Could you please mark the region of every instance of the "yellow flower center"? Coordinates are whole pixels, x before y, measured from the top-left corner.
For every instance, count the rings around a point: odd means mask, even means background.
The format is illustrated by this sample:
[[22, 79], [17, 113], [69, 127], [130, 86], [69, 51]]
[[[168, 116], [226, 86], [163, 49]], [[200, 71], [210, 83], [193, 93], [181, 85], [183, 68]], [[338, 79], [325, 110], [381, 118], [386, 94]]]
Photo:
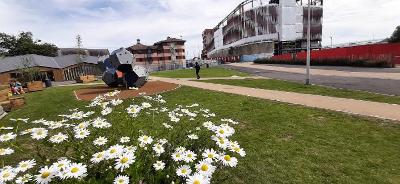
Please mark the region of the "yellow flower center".
[[214, 158], [214, 155], [211, 153], [209, 153], [208, 156], [208, 158]]
[[224, 130], [220, 129], [222, 130], [219, 130], [220, 135], [221, 134], [224, 134]]
[[49, 177], [51, 173], [49, 172], [44, 172], [41, 174], [41, 178], [45, 178]]
[[79, 171], [79, 168], [75, 167], [71, 169], [71, 173], [75, 173]]
[[226, 161], [230, 161], [231, 159], [232, 158], [228, 155], [224, 156], [224, 158]]
[[176, 157], [179, 158], [182, 156], [178, 153], [177, 155], [176, 153]]
[[188, 158], [192, 158], [194, 156], [192, 154], [188, 154], [187, 156]]
[[6, 178], [10, 176], [10, 173], [6, 172], [8, 173], [3, 174], [3, 178]]
[[234, 150], [236, 152], [240, 152], [240, 148], [239, 147], [235, 147]]
[[123, 179], [119, 179], [118, 182], [119, 183], [124, 183], [124, 180]]
[[142, 139], [145, 141], [149, 140], [148, 139], [148, 137], [146, 136]]
[[128, 162], [130, 160], [126, 157], [123, 157], [120, 162], [124, 164]]
[[192, 183], [195, 184], [201, 184], [199, 180], [196, 180]]
[[187, 170], [186, 169], [182, 169], [181, 172], [181, 173], [186, 174], [187, 172]]
[[28, 166], [29, 165], [25, 163], [20, 166], [24, 168]]
[[204, 171], [208, 171], [209, 168], [208, 165], [204, 164], [201, 166], [201, 170]]
[[103, 156], [103, 154], [99, 154], [98, 153], [97, 158], [102, 158]]
[[112, 153], [112, 154], [116, 152], [116, 149], [112, 149], [111, 148], [110, 153]]

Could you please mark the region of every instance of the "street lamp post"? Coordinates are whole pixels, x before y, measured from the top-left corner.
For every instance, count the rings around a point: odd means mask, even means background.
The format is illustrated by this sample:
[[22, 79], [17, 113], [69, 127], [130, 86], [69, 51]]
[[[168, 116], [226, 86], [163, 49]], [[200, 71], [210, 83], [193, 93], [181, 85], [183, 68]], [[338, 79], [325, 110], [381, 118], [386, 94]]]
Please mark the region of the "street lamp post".
[[311, 85], [310, 73], [311, 57], [311, 0], [308, 0], [308, 19], [307, 36], [307, 64], [306, 71], [307, 75], [306, 80], [306, 85]]

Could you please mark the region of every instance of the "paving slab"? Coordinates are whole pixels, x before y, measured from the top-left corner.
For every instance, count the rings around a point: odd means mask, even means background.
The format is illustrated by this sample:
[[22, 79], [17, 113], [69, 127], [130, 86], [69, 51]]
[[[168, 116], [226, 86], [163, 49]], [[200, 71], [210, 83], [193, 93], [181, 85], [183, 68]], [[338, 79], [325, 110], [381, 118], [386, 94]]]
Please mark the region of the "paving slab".
[[295, 104], [324, 109], [343, 112], [365, 116], [373, 117], [397, 121], [400, 121], [400, 105], [357, 100], [324, 96], [280, 91], [260, 89], [227, 85], [215, 84], [200, 82], [176, 79], [155, 77], [151, 77], [152, 80], [157, 80], [182, 85], [204, 89], [228, 93], [242, 95], [288, 103]]

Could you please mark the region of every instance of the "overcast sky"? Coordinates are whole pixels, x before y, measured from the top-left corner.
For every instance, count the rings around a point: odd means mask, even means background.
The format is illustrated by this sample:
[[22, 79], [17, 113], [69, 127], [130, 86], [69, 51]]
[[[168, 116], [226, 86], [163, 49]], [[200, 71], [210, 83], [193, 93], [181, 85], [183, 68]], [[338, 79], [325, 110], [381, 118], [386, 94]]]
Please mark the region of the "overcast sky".
[[[187, 55], [191, 57], [202, 49], [202, 43], [201, 34], [204, 29], [213, 27], [243, 0], [0, 0], [0, 32], [5, 32], [11, 34], [16, 34], [21, 31], [30, 31], [34, 33], [34, 37], [44, 41], [53, 43], [60, 47], [75, 47], [75, 38], [77, 34], [82, 35], [84, 48], [105, 48], [114, 49], [133, 45], [139, 37], [144, 44], [150, 44], [170, 36], [186, 39]], [[323, 38], [323, 45], [329, 45], [332, 35], [334, 44], [375, 39], [389, 37], [397, 25], [400, 25], [400, 10], [400, 0], [325, 0], [324, 9]]]

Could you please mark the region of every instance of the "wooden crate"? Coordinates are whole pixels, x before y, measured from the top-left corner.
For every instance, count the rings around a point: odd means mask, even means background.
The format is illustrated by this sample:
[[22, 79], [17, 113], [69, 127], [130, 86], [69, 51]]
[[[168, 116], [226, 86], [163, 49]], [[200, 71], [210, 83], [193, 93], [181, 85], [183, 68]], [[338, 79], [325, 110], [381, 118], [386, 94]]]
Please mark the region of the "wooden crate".
[[18, 109], [24, 106], [25, 104], [25, 98], [22, 96], [18, 96], [20, 97], [11, 97], [10, 100], [11, 109]]
[[8, 101], [9, 99], [8, 95], [10, 90], [8, 89], [3, 89], [5, 90], [0, 90], [0, 102]]
[[29, 92], [42, 91], [44, 89], [43, 84], [43, 82], [39, 81], [33, 81], [35, 82], [31, 82], [27, 83], [27, 87]]

